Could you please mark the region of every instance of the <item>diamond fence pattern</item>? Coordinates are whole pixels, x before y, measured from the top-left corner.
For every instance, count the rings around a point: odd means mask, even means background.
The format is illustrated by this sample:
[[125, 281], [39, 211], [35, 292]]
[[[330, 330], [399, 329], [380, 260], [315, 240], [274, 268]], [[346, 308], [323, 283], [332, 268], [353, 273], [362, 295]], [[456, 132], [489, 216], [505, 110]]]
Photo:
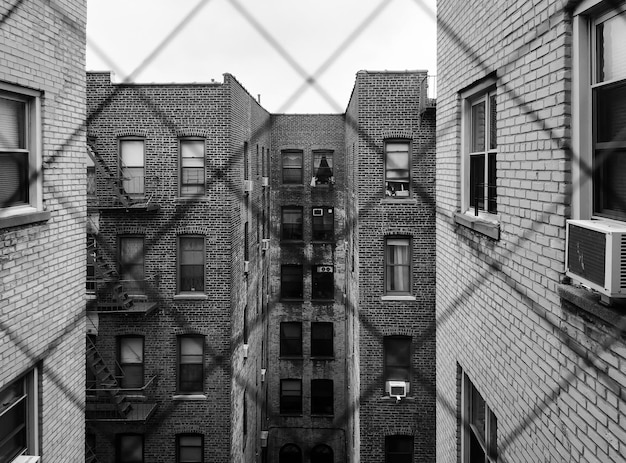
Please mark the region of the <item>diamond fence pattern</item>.
[[[338, 112], [344, 112], [341, 104], [335, 101], [324, 87], [319, 84], [320, 78], [360, 36], [393, 0], [382, 0], [348, 35], [313, 73], [309, 73], [298, 59], [290, 54], [263, 24], [256, 18], [238, 0], [228, 0], [245, 21], [298, 73], [302, 81], [282, 106], [281, 110], [288, 107], [301, 96], [306, 89], [312, 88]], [[594, 370], [601, 377], [608, 375], [581, 353], [584, 363], [558, 382], [558, 386], [546, 394], [541, 402], [536, 405], [521, 422], [519, 428], [507, 435], [498, 436], [498, 447], [500, 451], [512, 444], [523, 429], [541, 416], [542, 411], [553, 404], [572, 381], [587, 370]], [[178, 37], [192, 19], [208, 4], [210, 0], [200, 0], [189, 12], [154, 48], [128, 77], [129, 82], [155, 60], [166, 46]], [[446, 324], [458, 306], [480, 286], [487, 284], [489, 275], [499, 273], [506, 277], [505, 264], [492, 262], [490, 266], [478, 275], [463, 290], [460, 296], [439, 313], [437, 324]], [[481, 60], [481, 53], [469, 44], [463, 42], [450, 25], [439, 20], [438, 28], [460, 47], [472, 63], [488, 73], [490, 69], [489, 65]], [[529, 119], [539, 122], [543, 119], [512, 86], [498, 84], [498, 89], [507, 95]], [[510, 245], [505, 262], [521, 247], [529, 235], [538, 231], [534, 226], [547, 220], [557, 209], [556, 203], [553, 208], [546, 211]], [[562, 330], [548, 315], [546, 309], [526, 295], [519, 286], [512, 284], [511, 289], [540, 317], [553, 326], [556, 333]], [[17, 0], [0, 20], [0, 29], [21, 9], [38, 8], [38, 0]], [[169, 127], [176, 131], [176, 123], [160, 110], [140, 88], [133, 89], [146, 105]], [[362, 328], [382, 340], [383, 335], [376, 324], [364, 313], [353, 313], [359, 320]], [[624, 326], [620, 326], [614, 336], [608, 336], [593, 355], [601, 356], [604, 351], [609, 351], [624, 333]], [[68, 143], [85, 132], [92, 119], [108, 105], [110, 98], [89, 115], [82, 126], [77, 128], [68, 138]], [[47, 3], [69, 28], [77, 28], [67, 11], [53, 0]], [[0, 327], [4, 338], [29, 354], [18, 335], [3, 323]], [[114, 57], [108, 55], [95, 43], [88, 38], [87, 43], [109, 66], [114, 72], [117, 68]], [[564, 149], [573, 162], [578, 162], [589, 176], [594, 168], [582, 161], [567, 145]], [[560, 127], [551, 128], [544, 125], [547, 137], [558, 145], [561, 141]], [[190, 322], [181, 311], [169, 310], [179, 327], [189, 327]], [[244, 378], [235, 378], [248, 393], [249, 402], [256, 401], [255, 384], [247, 385]], [[417, 183], [411, 186], [423, 200], [434, 205], [436, 200]], [[48, 346], [48, 350], [53, 350], [80, 320], [72, 320], [64, 332]], [[356, 403], [351, 403], [334, 422], [345, 423], [355, 411]], [[414, 0], [422, 14], [436, 22], [436, 15], [421, 0]], [[426, 378], [417, 378], [424, 388], [435, 396], [438, 386]], [[561, 2], [562, 6], [553, 14], [555, 18], [574, 8], [578, 2]], [[457, 403], [442, 402], [441, 406], [452, 416], [457, 416]], [[348, 120], [368, 145], [375, 146], [354, 120]], [[182, 213], [174, 213], [163, 227], [161, 233], [176, 224]], [[208, 182], [225, 182], [223, 173], [217, 170]], [[173, 401], [170, 409], [159, 411], [159, 419], [165, 419], [177, 405]], [[58, 387], [64, 388], [62, 376], [61, 372], [51, 376]], [[423, 342], [434, 336], [437, 326], [433, 325], [423, 336]], [[361, 400], [371, 397], [374, 391], [370, 389], [361, 390]], [[360, 214], [365, 214], [374, 207], [374, 203], [362, 205]], [[223, 368], [224, 362], [213, 362], [210, 369]], [[238, 187], [231, 184], [229, 187], [234, 194], [241, 194]], [[168, 310], [168, 301], [159, 300], [159, 306]], [[55, 157], [47, 160], [46, 169], [55, 163]], [[115, 249], [104, 249], [105, 253], [115, 256]], [[611, 1], [615, 9], [620, 7], [620, 1]], [[60, 157], [66, 147], [62, 146], [56, 151]], [[466, 242], [468, 246], [480, 251], [473, 242]], [[619, 137], [625, 139], [626, 126], [621, 131]], [[80, 406], [82, 397], [71, 397]], [[562, 332], [562, 339], [568, 340], [568, 333]], [[242, 343], [243, 339], [234, 339], [234, 345]], [[345, 309], [352, 312], [356, 309], [352, 306]], [[572, 184], [572, 190], [578, 189], [579, 185]], [[36, 180], [37, 173], [30, 181]]]

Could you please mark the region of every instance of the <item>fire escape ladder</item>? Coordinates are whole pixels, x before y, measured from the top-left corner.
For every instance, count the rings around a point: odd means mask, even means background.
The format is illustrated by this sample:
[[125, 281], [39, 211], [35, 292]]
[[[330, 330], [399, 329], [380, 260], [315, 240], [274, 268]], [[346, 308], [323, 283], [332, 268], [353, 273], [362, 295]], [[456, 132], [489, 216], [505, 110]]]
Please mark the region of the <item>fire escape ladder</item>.
[[123, 179], [109, 168], [109, 167], [102, 157], [89, 145], [87, 145], [87, 151], [94, 163], [96, 170], [107, 182], [113, 191], [115, 196], [123, 207], [128, 207], [132, 204], [132, 199], [128, 193], [124, 190], [123, 183]]
[[[87, 250], [93, 258], [96, 277], [106, 282], [105, 290], [110, 292], [110, 297], [113, 302], [112, 306], [116, 306], [124, 309], [128, 309], [132, 307], [134, 303], [125, 290], [120, 281], [118, 272], [114, 269], [106, 262], [98, 251], [98, 245], [97, 238], [88, 241]], [[98, 295], [99, 298], [103, 295]]]
[[85, 463], [99, 463], [99, 461], [96, 456], [96, 455], [93, 450], [86, 441], [85, 446]]

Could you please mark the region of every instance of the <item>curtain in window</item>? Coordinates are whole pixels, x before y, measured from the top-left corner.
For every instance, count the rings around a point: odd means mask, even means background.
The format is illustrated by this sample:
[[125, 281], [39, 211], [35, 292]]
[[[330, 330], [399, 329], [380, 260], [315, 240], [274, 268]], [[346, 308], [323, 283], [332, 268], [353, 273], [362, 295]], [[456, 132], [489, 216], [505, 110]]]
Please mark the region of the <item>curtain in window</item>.
[[314, 153], [314, 173], [316, 184], [329, 184], [333, 173], [332, 166], [333, 168], [333, 159], [331, 153]]
[[387, 274], [386, 278], [387, 284], [387, 291], [396, 292], [410, 292], [410, 258], [409, 239], [387, 239]]

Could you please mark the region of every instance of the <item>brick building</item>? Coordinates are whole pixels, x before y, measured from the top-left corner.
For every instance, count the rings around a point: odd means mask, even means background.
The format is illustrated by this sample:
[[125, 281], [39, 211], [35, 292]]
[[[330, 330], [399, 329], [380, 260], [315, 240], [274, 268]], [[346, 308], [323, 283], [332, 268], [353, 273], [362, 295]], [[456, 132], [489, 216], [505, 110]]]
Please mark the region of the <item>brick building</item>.
[[[88, 231], [88, 340], [87, 441], [99, 461], [172, 461], [185, 455], [188, 461], [344, 461], [359, 461], [359, 443], [363, 461], [373, 461], [399, 450], [377, 434], [396, 436], [403, 453], [411, 436], [410, 454], [421, 460], [434, 454], [434, 392], [423, 386], [434, 381], [434, 337], [425, 331], [434, 318], [434, 212], [432, 203], [434, 171], [434, 117], [425, 104], [426, 72], [360, 72], [347, 114], [313, 115], [270, 115], [227, 73], [223, 83], [170, 85], [112, 84], [110, 73], [88, 73], [89, 152]], [[402, 384], [408, 398], [390, 398], [383, 379], [353, 374], [371, 367], [383, 369], [383, 342], [401, 343], [401, 354], [388, 353], [388, 359], [410, 356], [407, 365], [387, 366], [411, 375]], [[385, 254], [385, 246], [398, 248], [389, 288], [382, 296], [382, 266], [372, 267]], [[380, 196], [370, 197], [374, 179], [380, 180]], [[394, 311], [395, 329], [382, 314]], [[387, 178], [384, 182], [384, 146], [387, 150]], [[371, 387], [377, 388], [374, 398], [369, 397]]]
[[84, 453], [84, 270], [85, 182], [84, 159], [85, 82], [84, 65], [86, 2], [81, 0], [61, 0], [53, 3], [38, 2], [36, 7], [26, 2], [3, 2], [0, 6], [0, 41], [1, 45], [0, 76], [0, 462], [62, 462], [82, 460]]
[[624, 314], [624, 241], [618, 241], [626, 229], [624, 140], [626, 63], [623, 52], [626, 35], [626, 15], [623, 2], [583, 1], [438, 1], [437, 208], [437, 460], [444, 462], [625, 461], [626, 437]]

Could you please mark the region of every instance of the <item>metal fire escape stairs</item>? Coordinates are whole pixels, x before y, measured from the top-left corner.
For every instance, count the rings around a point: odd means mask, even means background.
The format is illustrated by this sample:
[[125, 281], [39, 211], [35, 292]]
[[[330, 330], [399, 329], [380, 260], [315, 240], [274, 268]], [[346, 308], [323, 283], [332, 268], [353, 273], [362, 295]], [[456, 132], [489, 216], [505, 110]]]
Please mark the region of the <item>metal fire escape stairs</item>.
[[[88, 241], [87, 248], [87, 252], [91, 254], [94, 265], [96, 279], [106, 282], [106, 288], [110, 288], [110, 301], [94, 301], [98, 307], [94, 308], [99, 311], [112, 310], [126, 310], [131, 308], [135, 304], [125, 290], [120, 280], [118, 272], [110, 267], [110, 266], [103, 258], [98, 251], [98, 242], [96, 237]], [[100, 299], [100, 293], [97, 298]]]

